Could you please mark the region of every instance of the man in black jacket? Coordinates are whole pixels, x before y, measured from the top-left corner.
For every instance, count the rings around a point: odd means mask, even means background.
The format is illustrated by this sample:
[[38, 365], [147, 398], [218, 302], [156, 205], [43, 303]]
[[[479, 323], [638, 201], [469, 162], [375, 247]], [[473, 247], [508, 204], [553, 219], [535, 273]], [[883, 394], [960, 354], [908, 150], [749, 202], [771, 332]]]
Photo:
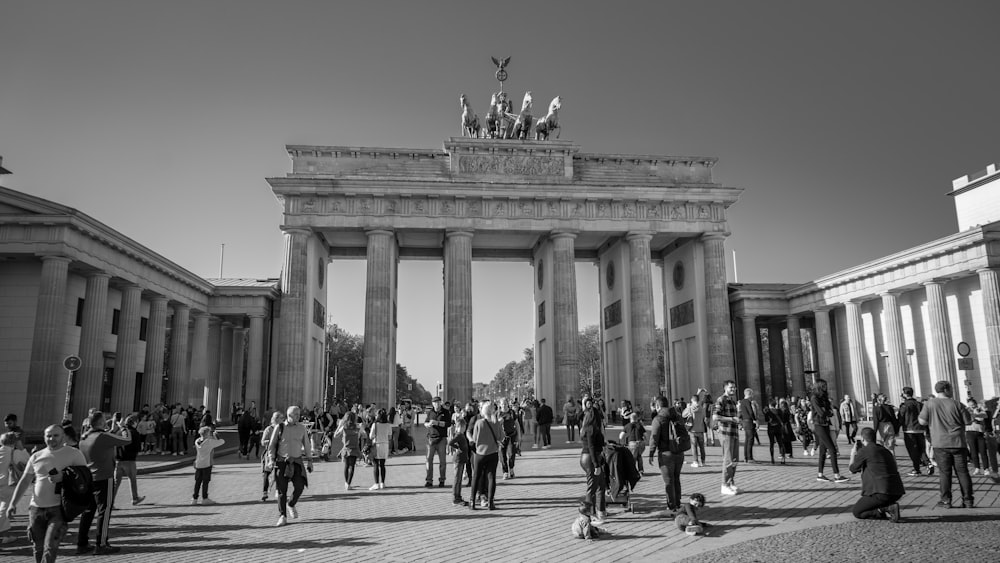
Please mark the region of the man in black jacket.
[[436, 454], [439, 458], [439, 487], [444, 487], [446, 479], [446, 456], [448, 429], [452, 424], [452, 417], [450, 412], [442, 406], [441, 397], [435, 396], [432, 400], [432, 408], [427, 411], [424, 425], [427, 429], [427, 437], [428, 449], [426, 455], [426, 465], [425, 488], [433, 488], [433, 461]]
[[[920, 425], [918, 419], [922, 406], [914, 397], [912, 387], [904, 387], [902, 392], [903, 400], [899, 408], [899, 423], [903, 436], [906, 449], [914, 468], [907, 476], [921, 476], [920, 466], [925, 458], [926, 443], [924, 434], [927, 427]], [[932, 466], [928, 473], [934, 472]]]
[[853, 515], [859, 519], [888, 518], [897, 523], [900, 518], [900, 509], [897, 501], [902, 497], [905, 491], [894, 456], [889, 450], [875, 442], [875, 431], [870, 428], [863, 428], [860, 433], [861, 440], [857, 441], [852, 449], [850, 470], [854, 473], [862, 472], [862, 496], [853, 507]]
[[546, 404], [546, 399], [542, 398], [541, 403], [536, 413], [536, 421], [539, 427], [539, 433], [542, 438], [542, 449], [548, 449], [551, 447], [551, 437], [550, 430], [554, 415], [551, 407]]
[[681, 490], [680, 477], [685, 455], [683, 451], [676, 453], [671, 452], [670, 433], [670, 425], [683, 421], [678, 411], [668, 406], [669, 402], [664, 396], [658, 396], [655, 403], [658, 411], [653, 420], [649, 441], [649, 462], [651, 466], [654, 462], [654, 454], [658, 453], [657, 459], [665, 489], [667, 500], [667, 511], [671, 515], [681, 508]]

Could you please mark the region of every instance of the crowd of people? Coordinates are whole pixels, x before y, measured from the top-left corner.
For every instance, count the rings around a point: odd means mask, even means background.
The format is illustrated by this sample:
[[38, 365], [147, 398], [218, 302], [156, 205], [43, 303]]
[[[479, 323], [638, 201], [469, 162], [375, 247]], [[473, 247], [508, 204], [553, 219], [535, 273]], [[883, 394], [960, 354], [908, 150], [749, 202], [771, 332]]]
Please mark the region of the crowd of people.
[[[585, 394], [578, 401], [568, 397], [558, 414], [542, 399], [469, 400], [466, 404], [446, 402], [435, 396], [425, 412], [403, 402], [387, 409], [374, 405], [334, 403], [329, 409], [289, 407], [284, 412], [265, 409], [260, 420], [256, 405], [233, 405], [230, 421], [237, 427], [240, 459], [259, 459], [262, 475], [261, 501], [267, 502], [273, 487], [277, 500], [279, 527], [298, 517], [297, 507], [317, 458], [343, 461], [344, 490], [353, 489], [358, 462], [372, 468], [371, 492], [387, 488], [387, 458], [417, 450], [413, 435], [422, 413], [426, 431], [425, 488], [447, 487], [449, 459], [453, 504], [471, 509], [497, 510], [497, 478], [514, 479], [522, 444], [531, 439], [532, 448], [551, 449], [551, 425], [558, 420], [565, 427], [567, 444], [580, 443], [579, 463], [586, 485], [573, 528], [574, 536], [592, 539], [601, 536], [609, 498], [631, 488], [648, 470], [658, 469], [664, 486], [665, 513], [685, 533], [700, 534], [709, 526], [696, 516], [706, 499], [699, 491], [683, 502], [681, 476], [690, 450], [690, 467], [706, 467], [706, 446], [721, 447], [721, 496], [740, 495], [736, 480], [738, 462], [755, 463], [754, 450], [760, 443], [758, 423], [765, 424], [771, 465], [794, 459], [793, 442], [799, 441], [802, 457], [815, 457], [817, 481], [841, 484], [851, 481], [841, 474], [837, 438], [842, 430], [851, 449], [847, 466], [851, 473], [861, 473], [861, 497], [851, 511], [858, 518], [885, 518], [898, 522], [905, 485], [895, 457], [896, 440], [901, 434], [912, 469], [907, 477], [939, 474], [941, 508], [952, 508], [952, 477], [957, 474], [963, 507], [975, 506], [973, 476], [987, 475], [997, 482], [997, 400], [958, 402], [948, 381], [937, 382], [934, 396], [922, 401], [906, 386], [897, 407], [876, 393], [866, 406], [873, 426], [858, 429], [866, 414], [849, 395], [837, 404], [829, 395], [826, 382], [818, 378], [806, 397], [771, 398], [762, 409], [750, 388], [738, 399], [736, 382], [726, 381], [717, 399], [701, 388], [686, 402], [657, 396], [650, 404], [651, 431], [629, 400], [609, 412], [602, 401]], [[138, 491], [136, 461], [142, 455], [194, 455], [192, 505], [216, 504], [209, 496], [214, 451], [224, 444], [210, 410], [176, 404], [147, 407], [125, 416], [91, 410], [79, 430], [70, 421], [44, 429], [45, 446], [28, 453], [15, 414], [5, 418], [6, 432], [0, 435], [0, 541], [12, 542], [10, 519], [21, 496], [31, 490], [28, 531], [37, 560], [52, 561], [68, 525], [63, 487], [78, 486], [74, 467], [85, 466], [87, 499], [81, 507], [76, 554], [118, 552], [109, 542], [111, 513], [122, 481], [129, 480], [133, 506], [144, 502]], [[610, 440], [605, 435], [616, 420], [623, 426]], [[828, 463], [833, 477], [824, 473]]]

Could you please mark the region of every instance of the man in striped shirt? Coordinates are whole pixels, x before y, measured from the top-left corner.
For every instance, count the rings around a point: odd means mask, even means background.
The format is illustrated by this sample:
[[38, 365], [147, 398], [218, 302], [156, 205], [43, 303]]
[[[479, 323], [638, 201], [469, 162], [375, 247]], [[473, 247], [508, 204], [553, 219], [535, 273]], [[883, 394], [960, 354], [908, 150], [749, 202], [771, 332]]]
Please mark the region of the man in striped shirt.
[[735, 484], [735, 476], [739, 447], [739, 431], [738, 404], [735, 398], [737, 388], [735, 382], [727, 379], [724, 383], [724, 394], [717, 399], [712, 420], [718, 425], [723, 453], [723, 483], [721, 489], [721, 495], [736, 495], [739, 491]]

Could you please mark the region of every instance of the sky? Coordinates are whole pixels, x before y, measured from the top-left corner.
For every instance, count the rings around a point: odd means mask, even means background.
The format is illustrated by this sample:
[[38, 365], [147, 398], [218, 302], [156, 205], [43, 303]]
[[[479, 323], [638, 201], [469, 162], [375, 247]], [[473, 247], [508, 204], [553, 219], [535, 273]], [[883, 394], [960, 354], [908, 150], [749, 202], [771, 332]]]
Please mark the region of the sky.
[[[1000, 160], [997, 55], [1000, 51], [1000, 2], [899, 1], [497, 2], [206, 1], [0, 2], [0, 156], [12, 174], [3, 185], [79, 209], [202, 277], [219, 276], [221, 244], [225, 244], [224, 277], [278, 277], [281, 265], [281, 211], [265, 179], [290, 172], [285, 144], [441, 148], [446, 138], [459, 135], [459, 94], [464, 93], [481, 116], [496, 85], [491, 57], [511, 56], [506, 87], [517, 101], [531, 89], [538, 109], [562, 95], [562, 136], [589, 152], [715, 156], [714, 180], [746, 191], [728, 213], [732, 234], [725, 246], [741, 282], [804, 282], [953, 233], [958, 229], [949, 192], [952, 180]], [[528, 263], [474, 263], [474, 381], [486, 381], [533, 343], [531, 273]], [[400, 266], [398, 360], [428, 388], [439, 380], [442, 367], [441, 263], [404, 261]], [[353, 333], [363, 333], [364, 263], [335, 260], [329, 269], [332, 320]], [[598, 323], [596, 267], [581, 262], [577, 275], [581, 326]]]

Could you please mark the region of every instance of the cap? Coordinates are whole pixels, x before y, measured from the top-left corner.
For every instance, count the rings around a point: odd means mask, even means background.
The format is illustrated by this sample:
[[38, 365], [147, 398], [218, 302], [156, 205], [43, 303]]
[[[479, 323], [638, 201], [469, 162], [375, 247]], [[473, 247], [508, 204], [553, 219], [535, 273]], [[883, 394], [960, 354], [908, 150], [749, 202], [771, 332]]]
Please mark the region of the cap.
[[441, 397], [439, 396], [435, 396], [432, 398], [432, 402], [439, 402], [441, 401]]

